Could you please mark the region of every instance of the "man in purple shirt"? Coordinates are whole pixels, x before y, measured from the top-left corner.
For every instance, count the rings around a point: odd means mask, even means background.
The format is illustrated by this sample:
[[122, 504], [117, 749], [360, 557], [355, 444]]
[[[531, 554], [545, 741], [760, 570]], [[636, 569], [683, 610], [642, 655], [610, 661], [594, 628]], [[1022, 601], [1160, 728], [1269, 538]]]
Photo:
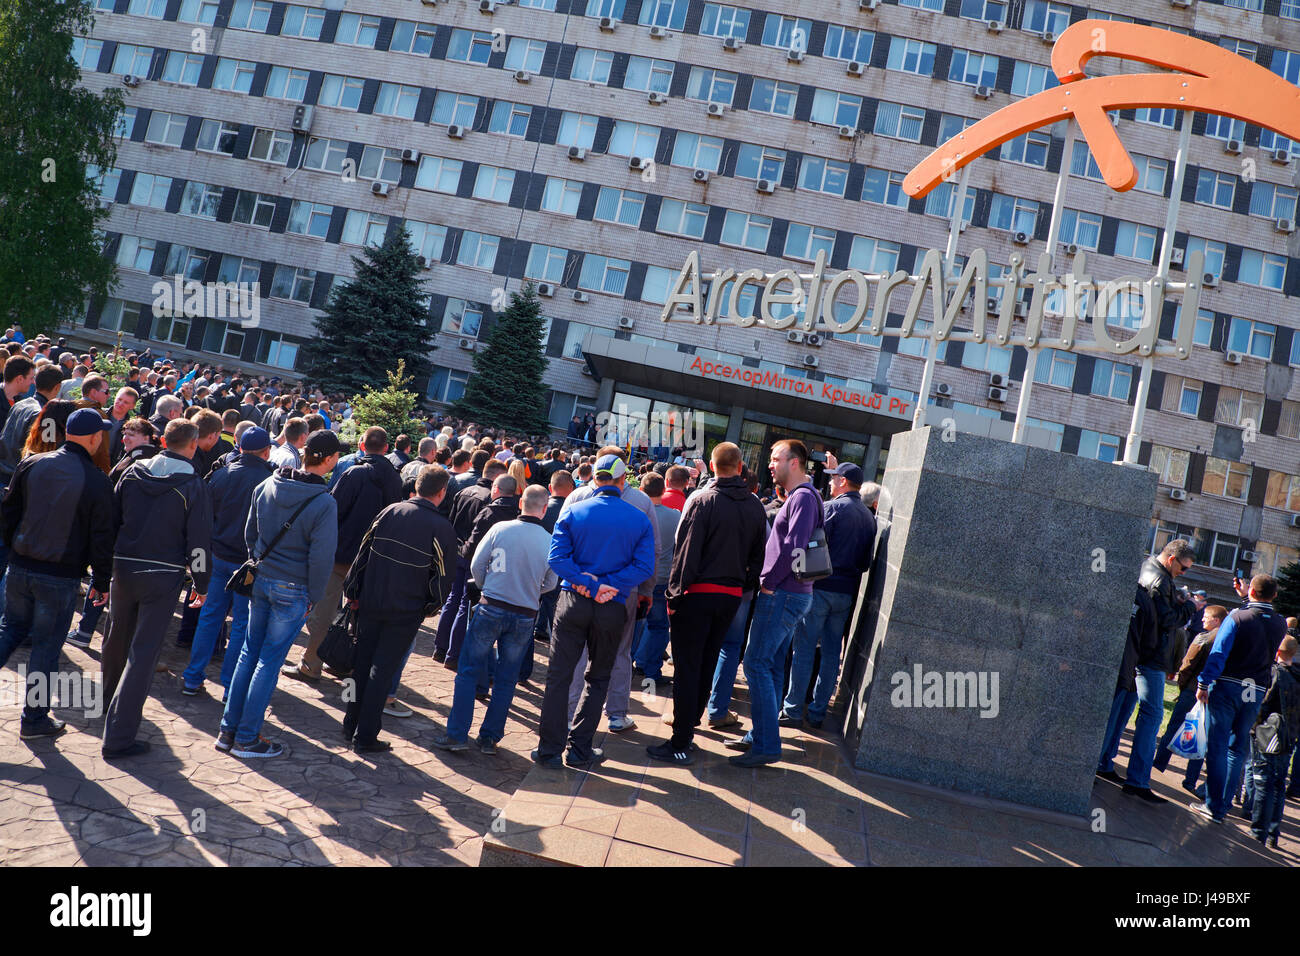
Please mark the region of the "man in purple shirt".
[[743, 664], [749, 686], [753, 728], [735, 747], [749, 751], [728, 759], [731, 764], [743, 767], [755, 767], [781, 760], [781, 744], [778, 717], [785, 682], [784, 663], [794, 632], [812, 604], [812, 582], [801, 581], [796, 575], [796, 561], [802, 555], [822, 514], [822, 498], [807, 478], [808, 450], [798, 439], [781, 439], [772, 446], [769, 468], [776, 483], [788, 493], [767, 539], [760, 585]]

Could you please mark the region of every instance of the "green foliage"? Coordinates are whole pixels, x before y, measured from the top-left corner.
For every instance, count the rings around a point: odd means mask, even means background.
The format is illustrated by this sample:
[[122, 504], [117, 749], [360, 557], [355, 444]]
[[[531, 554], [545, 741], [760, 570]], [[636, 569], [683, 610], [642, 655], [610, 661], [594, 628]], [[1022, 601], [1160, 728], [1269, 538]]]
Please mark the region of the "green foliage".
[[390, 231], [381, 247], [366, 247], [363, 257], [352, 257], [356, 277], [335, 290], [316, 322], [318, 335], [302, 347], [299, 366], [305, 380], [319, 386], [326, 394], [354, 394], [370, 386], [383, 387], [385, 370], [391, 367], [393, 356], [403, 356], [414, 378], [427, 377], [431, 368], [427, 355], [432, 349], [433, 332], [425, 322], [427, 315], [420, 266], [404, 227]]
[[342, 424], [339, 438], [356, 448], [366, 427], [383, 426], [391, 442], [399, 434], [405, 433], [416, 438], [424, 437], [426, 430], [424, 422], [415, 415], [418, 394], [404, 387], [413, 380], [405, 374], [405, 360], [399, 360], [396, 371], [387, 373], [387, 386], [378, 389], [369, 385], [365, 386], [363, 394], [355, 395], [351, 401], [352, 417]]
[[108, 380], [110, 387], [110, 398], [114, 398], [119, 389], [126, 386], [131, 367], [130, 361], [125, 357], [122, 348], [122, 335], [119, 331], [115, 348], [110, 351], [106, 350], [99, 353], [94, 361], [94, 367], [97, 372]]
[[468, 381], [462, 398], [452, 405], [453, 414], [492, 428], [504, 428], [523, 434], [543, 434], [551, 431], [547, 415], [546, 387], [542, 380], [548, 364], [542, 339], [544, 319], [534, 285], [528, 282], [521, 293], [512, 293], [509, 306], [497, 318], [485, 349], [476, 353], [473, 361], [474, 371]]
[[82, 313], [87, 299], [107, 296], [117, 284], [114, 261], [102, 254], [99, 227], [109, 213], [98, 205], [98, 185], [87, 176], [91, 166], [108, 170], [117, 160], [113, 131], [124, 100], [120, 88], [98, 93], [79, 87], [81, 73], [70, 55], [74, 36], [90, 36], [94, 20], [90, 0], [8, 0], [0, 5], [0, 161], [0, 323], [20, 323], [29, 338], [75, 320]]
[[1277, 573], [1278, 592], [1273, 605], [1282, 616], [1300, 616], [1300, 562], [1293, 562], [1280, 568]]

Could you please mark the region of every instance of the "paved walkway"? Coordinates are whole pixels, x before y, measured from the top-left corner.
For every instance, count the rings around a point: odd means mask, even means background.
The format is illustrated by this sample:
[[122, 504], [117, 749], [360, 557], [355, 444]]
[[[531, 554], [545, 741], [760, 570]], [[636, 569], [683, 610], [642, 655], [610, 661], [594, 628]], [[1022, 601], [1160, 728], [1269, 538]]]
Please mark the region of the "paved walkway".
[[[533, 685], [519, 691], [499, 756], [435, 751], [431, 741], [443, 731], [455, 675], [431, 660], [432, 633], [423, 629], [400, 696], [417, 714], [404, 720], [385, 717], [385, 735], [394, 741], [393, 754], [362, 758], [345, 749], [340, 732], [340, 683], [327, 679], [313, 686], [282, 678], [263, 733], [287, 746], [285, 758], [243, 762], [212, 748], [222, 708], [217, 698], [181, 696], [178, 677], [188, 655], [169, 641], [144, 716], [142, 735], [155, 745], [149, 754], [110, 766], [99, 754], [103, 720], [58, 708], [71, 730], [57, 741], [19, 742], [16, 705], [0, 708], [0, 865], [304, 865], [339, 864], [466, 865], [552, 861], [587, 864], [932, 865], [1296, 864], [1300, 808], [1288, 803], [1281, 853], [1259, 850], [1238, 821], [1214, 827], [1186, 812], [1176, 774], [1157, 775], [1156, 790], [1175, 802], [1153, 809], [1121, 795], [1117, 786], [1099, 781], [1093, 799], [1106, 813], [1106, 832], [1098, 835], [1077, 819], [921, 787], [857, 772], [830, 734], [784, 730], [789, 760], [778, 767], [743, 771], [726, 765], [722, 733], [703, 733], [698, 764], [688, 769], [648, 763], [643, 747], [666, 736], [660, 718], [671, 702], [635, 692], [632, 700], [639, 727], [620, 737], [604, 734], [610, 760], [595, 774], [537, 769], [530, 762], [545, 666], [542, 646]], [[90, 652], [66, 646], [65, 662], [97, 675], [99, 638]], [[736, 706], [746, 710], [742, 683]]]

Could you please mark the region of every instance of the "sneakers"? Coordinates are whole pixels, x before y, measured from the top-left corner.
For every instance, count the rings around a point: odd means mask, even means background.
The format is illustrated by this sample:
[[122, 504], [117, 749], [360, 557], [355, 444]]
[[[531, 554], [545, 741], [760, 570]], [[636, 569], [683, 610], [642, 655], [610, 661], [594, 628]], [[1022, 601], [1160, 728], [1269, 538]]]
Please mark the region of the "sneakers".
[[576, 755], [571, 748], [566, 755], [564, 761], [566, 765], [577, 768], [588, 767], [593, 767], [604, 761], [605, 757], [603, 749], [593, 747], [590, 752], [590, 755], [584, 758]]
[[782, 711], [778, 717], [778, 725], [784, 727], [801, 727], [803, 723], [803, 716], [791, 716]]
[[230, 753], [234, 744], [234, 731], [220, 731], [214, 745], [216, 750], [223, 753]]
[[491, 756], [498, 755], [498, 749], [495, 741], [486, 737], [481, 736], [476, 740], [481, 753]]
[[236, 758], [271, 758], [281, 756], [284, 752], [284, 748], [279, 744], [259, 736], [254, 742], [247, 744], [235, 743], [230, 751]]
[[563, 769], [563, 763], [559, 755], [554, 755], [542, 757], [537, 749], [530, 752], [530, 757], [535, 764], [551, 769]]
[[433, 741], [433, 745], [438, 748], [452, 752], [462, 752], [469, 749], [469, 743], [467, 738], [459, 739], [453, 738], [444, 734]]
[[662, 744], [647, 747], [646, 752], [653, 760], [684, 766], [693, 764], [694, 760], [688, 751], [678, 751], [673, 749], [669, 741]]
[[1210, 822], [1221, 824], [1225, 821], [1222, 817], [1214, 817], [1208, 807], [1200, 800], [1188, 802], [1188, 808], [1203, 819]]
[[1153, 805], [1162, 804], [1166, 802], [1165, 798], [1160, 797], [1154, 794], [1150, 788], [1137, 787], [1137, 786], [1125, 783], [1121, 791], [1128, 795], [1138, 796], [1146, 802]]
[[408, 718], [412, 716], [414, 711], [399, 701], [393, 700], [385, 705], [383, 709], [384, 714], [397, 718]]
[[20, 724], [20, 740], [29, 740], [58, 737], [67, 731], [65, 722], [50, 715], [38, 723], [30, 724]]
[[206, 693], [206, 685], [202, 684], [192, 687], [184, 683], [183, 677], [181, 680], [181, 693], [185, 696], [195, 697]]
[[66, 643], [82, 649], [89, 648], [93, 635], [89, 635], [83, 634], [80, 630], [74, 629], [67, 634]]
[[636, 724], [635, 720], [629, 716], [610, 718], [608, 722], [608, 730], [612, 733], [622, 733], [635, 728]]
[[446, 659], [446, 652], [443, 650], [435, 649], [433, 655], [433, 660], [438, 663], [443, 663]]

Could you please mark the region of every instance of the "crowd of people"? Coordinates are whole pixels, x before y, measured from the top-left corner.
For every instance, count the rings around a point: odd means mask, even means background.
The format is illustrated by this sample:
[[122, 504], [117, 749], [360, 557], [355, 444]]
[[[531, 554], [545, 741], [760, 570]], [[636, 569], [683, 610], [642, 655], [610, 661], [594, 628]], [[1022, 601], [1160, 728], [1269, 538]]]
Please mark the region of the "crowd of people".
[[[469, 748], [477, 703], [487, 704], [473, 740], [482, 752], [495, 754], [517, 686], [532, 679], [537, 640], [551, 647], [533, 759], [546, 765], [588, 766], [603, 756], [592, 743], [603, 713], [615, 734], [637, 726], [629, 711], [633, 687], [652, 685], [673, 697], [670, 738], [647, 748], [653, 760], [690, 765], [698, 726], [730, 731], [739, 767], [778, 762], [783, 724], [823, 725], [835, 686], [849, 614], [874, 549], [876, 487], [854, 465], [829, 459], [830, 501], [810, 482], [810, 452], [797, 438], [773, 445], [767, 495], [733, 443], [718, 443], [707, 462], [680, 448], [593, 447], [595, 422], [575, 418], [564, 438], [518, 437], [430, 412], [425, 436], [396, 435], [358, 421], [356, 449], [346, 447], [337, 432], [353, 413], [346, 401], [284, 382], [135, 352], [123, 352], [130, 373], [116, 392], [96, 369], [97, 352], [79, 354], [45, 338], [25, 343], [10, 329], [0, 410], [1, 570], [7, 604], [0, 619], [0, 665], [25, 643], [31, 646], [21, 738], [56, 737], [67, 730], [37, 690], [56, 673], [63, 644], [90, 647], [107, 614], [101, 657], [106, 709], [102, 751], [111, 760], [147, 752], [139, 727], [165, 641], [179, 611], [178, 643], [190, 649], [179, 690], [190, 697], [222, 691], [215, 747], [243, 759], [278, 757], [284, 746], [262, 732], [279, 677], [311, 683], [349, 681], [342, 728], [353, 750], [374, 754], [392, 749], [381, 736], [382, 718], [412, 716], [397, 694], [421, 625], [434, 616], [433, 659], [456, 673], [449, 718], [435, 745], [453, 752]], [[753, 727], [745, 734], [731, 700], [742, 658], [751, 694]], [[351, 667], [319, 656], [332, 633], [352, 626]], [[286, 660], [305, 630], [305, 645], [295, 662]], [[829, 561], [806, 560], [820, 546]]]
[[[1272, 605], [1279, 587], [1272, 575], [1234, 576], [1233, 586], [1243, 603], [1233, 610], [1208, 603], [1206, 591], [1191, 592], [1174, 584], [1196, 561], [1190, 542], [1176, 538], [1142, 564], [1124, 654], [1096, 776], [1123, 785], [1123, 792], [1155, 805], [1167, 802], [1151, 790], [1151, 770], [1166, 770], [1174, 754], [1169, 747], [1198, 703], [1202, 706], [1205, 742], [1203, 757], [1189, 757], [1181, 786], [1195, 797], [1187, 806], [1201, 818], [1222, 824], [1235, 803], [1257, 841], [1277, 848], [1285, 799], [1300, 795], [1296, 774], [1300, 769], [1300, 667], [1296, 660], [1298, 619], [1282, 617]], [[1122, 734], [1136, 706], [1137, 716], [1125, 778], [1113, 768]], [[1179, 693], [1163, 736], [1160, 731], [1167, 680], [1176, 682]]]

